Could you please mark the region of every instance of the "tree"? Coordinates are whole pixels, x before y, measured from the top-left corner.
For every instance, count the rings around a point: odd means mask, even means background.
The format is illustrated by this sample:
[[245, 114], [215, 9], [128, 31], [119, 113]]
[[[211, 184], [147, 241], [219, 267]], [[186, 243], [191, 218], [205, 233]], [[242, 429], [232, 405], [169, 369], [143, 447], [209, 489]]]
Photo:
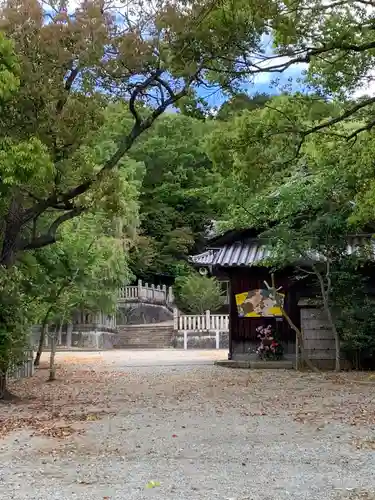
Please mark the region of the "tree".
[[192, 314], [204, 314], [206, 310], [215, 311], [223, 305], [223, 293], [221, 289], [220, 284], [215, 278], [207, 277], [196, 274], [191, 274], [187, 276], [178, 278], [176, 281], [176, 296], [179, 304], [182, 309]]
[[[3, 187], [6, 193], [4, 198], [1, 264], [9, 267], [13, 264], [19, 251], [38, 248], [55, 242], [58, 226], [89, 209], [104, 196], [102, 184], [116, 183], [120, 162], [140, 135], [150, 128], [157, 118], [203, 81], [230, 86], [236, 74], [231, 60], [244, 50], [257, 50], [266, 21], [259, 17], [252, 19], [232, 9], [231, 3], [191, 2], [186, 5], [165, 1], [147, 11], [143, 2], [135, 5], [131, 12], [119, 12], [98, 2], [82, 2], [72, 14], [51, 4], [47, 10], [36, 0], [8, 1], [1, 11], [3, 33], [13, 40], [20, 59], [22, 77], [18, 94], [1, 109], [0, 133], [16, 143], [21, 139], [35, 138], [35, 147], [40, 151], [24, 152], [25, 160]], [[95, 151], [96, 135], [103, 121], [106, 102], [115, 96], [127, 100], [130, 119], [118, 135], [112, 135], [104, 151]], [[211, 66], [211, 61], [221, 54], [229, 58], [214, 70]], [[45, 225], [45, 213], [50, 213], [51, 221]], [[258, 9], [258, 3], [254, 2], [248, 9]], [[269, 9], [265, 1], [265, 20]], [[23, 164], [27, 165], [27, 178]], [[32, 224], [36, 231], [28, 230]]]
[[[50, 335], [53, 347], [56, 343], [57, 326], [69, 321], [74, 311], [83, 309], [92, 312], [100, 310], [107, 313], [113, 313], [116, 309], [118, 288], [130, 280], [130, 273], [127, 264], [127, 255], [124, 250], [121, 237], [111, 234], [110, 228], [106, 227], [107, 222], [103, 214], [94, 216], [86, 215], [75, 221], [71, 221], [64, 226], [61, 238], [56, 245], [48, 247], [35, 251], [33, 255], [28, 257], [26, 264], [32, 271], [32, 278], [29, 282], [28, 292], [30, 296], [35, 295], [41, 305], [40, 310], [41, 335], [35, 365], [38, 366], [49, 324], [53, 323], [55, 328]], [[55, 355], [51, 348], [51, 356]]]
[[[26, 298], [19, 285], [23, 278], [22, 274], [16, 267], [8, 272], [0, 265], [0, 390], [0, 400], [10, 397], [6, 384], [8, 370], [23, 360], [25, 348], [28, 323], [32, 319], [33, 306]], [[0, 33], [0, 104], [4, 105], [16, 90], [19, 84], [19, 68], [18, 61], [14, 53], [14, 44], [5, 38], [3, 33]], [[12, 170], [17, 164], [17, 155], [23, 150], [32, 149], [32, 144], [20, 144], [17, 151], [13, 150], [6, 139], [2, 137], [2, 150], [0, 156], [2, 187], [0, 201], [0, 211], [4, 206], [4, 195], [6, 191], [6, 185], [12, 174]]]
[[373, 210], [369, 201], [369, 194], [372, 190], [374, 170], [371, 158], [374, 145], [374, 137], [361, 138], [348, 150], [346, 140], [339, 135], [313, 135], [301, 144], [298, 131], [301, 124], [308, 126], [318, 117], [331, 116], [341, 111], [336, 106], [312, 99], [294, 96], [274, 98], [265, 109], [244, 113], [232, 123], [232, 127], [225, 133], [223, 128], [215, 132], [209, 142], [211, 157], [222, 174], [222, 181], [218, 188], [218, 195], [228, 207], [226, 224], [235, 227], [258, 227], [270, 246], [271, 256], [265, 263], [279, 268], [292, 264], [298, 267], [304, 277], [314, 278], [336, 341], [336, 369], [340, 369], [340, 339], [333, 308], [332, 285], [333, 275], [347, 260], [347, 237], [351, 233], [365, 229], [373, 219]]
[[[246, 16], [244, 9], [232, 10], [232, 2], [191, 1], [181, 3], [164, 0], [148, 7], [141, 1], [120, 9], [97, 0], [81, 2], [73, 12], [57, 4], [34, 0], [9, 0], [1, 6], [1, 31], [12, 43], [3, 45], [0, 71], [5, 71], [0, 87], [2, 91], [0, 122], [2, 149], [0, 157], [0, 265], [8, 270], [17, 265], [21, 254], [54, 244], [60, 234], [59, 227], [86, 212], [105, 209], [114, 212], [128, 201], [124, 197], [131, 185], [123, 171], [130, 161], [127, 154], [137, 140], [167, 110], [176, 105], [181, 98], [194, 96], [197, 85], [219, 85], [230, 89], [240, 78], [232, 61], [245, 50], [258, 50], [262, 34], [271, 9], [269, 0], [265, 0], [263, 16]], [[210, 64], [220, 54], [229, 58], [215, 69]], [[122, 117], [116, 130], [112, 129], [110, 119], [115, 113]], [[246, 5], [247, 10], [259, 11], [258, 1]], [[9, 331], [9, 325], [0, 326], [0, 330]], [[134, 199], [131, 189], [130, 206]], [[2, 319], [11, 318], [7, 313]]]
[[251, 110], [264, 107], [264, 106], [271, 98], [271, 96], [265, 93], [256, 93], [252, 96], [247, 95], [246, 93], [241, 92], [236, 94], [222, 104], [217, 113], [216, 118], [218, 120], [227, 120], [231, 119], [236, 115], [240, 114], [244, 110]]
[[214, 181], [212, 164], [203, 148], [203, 140], [215, 125], [211, 122], [207, 123], [184, 115], [168, 114], [158, 121], [150, 132], [146, 134], [130, 152], [130, 156], [136, 160], [145, 164], [145, 174], [140, 199], [141, 238], [132, 252], [133, 263], [132, 268], [135, 275], [146, 280], [153, 280], [155, 275], [167, 276], [171, 281], [180, 272], [179, 261], [187, 261], [187, 255], [201, 246], [204, 241], [204, 234], [207, 227], [216, 215], [216, 207], [211, 201], [211, 191], [210, 186]]
[[6, 270], [0, 267], [0, 400], [13, 398], [12, 394], [7, 390], [7, 376], [8, 372], [24, 361], [25, 351], [27, 348], [27, 339], [30, 327], [37, 316], [37, 304], [31, 300], [23, 290], [22, 285], [27, 277], [16, 267], [11, 270]]
[[[360, 121], [357, 126], [350, 129], [345, 135], [348, 140], [355, 139], [359, 133], [374, 128], [373, 109], [375, 97], [371, 96], [358, 97], [354, 101], [348, 97], [365, 93], [374, 84], [374, 53], [375, 43], [373, 35], [373, 2], [366, 0], [344, 0], [340, 1], [310, 0], [288, 0], [275, 4], [266, 32], [267, 38], [273, 40], [273, 51], [265, 44], [257, 54], [245, 52], [236, 60], [238, 73], [245, 74], [250, 78], [265, 72], [272, 75], [276, 84], [280, 75], [292, 68], [298, 68], [298, 73], [305, 71], [301, 78], [322, 96], [338, 99], [343, 105], [341, 112], [338, 116], [303, 125], [299, 131], [301, 141], [313, 133], [328, 130], [339, 122]], [[215, 64], [221, 65], [220, 55]], [[239, 0], [238, 7], [244, 4]]]
[[375, 343], [375, 314], [373, 305], [371, 284], [368, 278], [368, 271], [361, 261], [355, 258], [347, 259], [344, 264], [338, 267], [332, 274], [332, 299], [334, 311], [339, 311], [336, 315], [337, 326], [342, 340], [342, 346], [343, 350], [357, 369], [364, 369], [368, 368], [373, 369], [374, 365]]

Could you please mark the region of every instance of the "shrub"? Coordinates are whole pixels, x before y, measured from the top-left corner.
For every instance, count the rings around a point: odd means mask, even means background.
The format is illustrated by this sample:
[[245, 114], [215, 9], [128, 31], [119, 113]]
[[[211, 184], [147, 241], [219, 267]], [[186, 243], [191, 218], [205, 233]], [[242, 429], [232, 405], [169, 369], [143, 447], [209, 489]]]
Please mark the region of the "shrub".
[[201, 276], [197, 274], [192, 274], [186, 277], [181, 277], [177, 279], [175, 285], [177, 305], [184, 311], [193, 314], [204, 314], [205, 310], [216, 311], [224, 304], [224, 299], [220, 284], [215, 278]]

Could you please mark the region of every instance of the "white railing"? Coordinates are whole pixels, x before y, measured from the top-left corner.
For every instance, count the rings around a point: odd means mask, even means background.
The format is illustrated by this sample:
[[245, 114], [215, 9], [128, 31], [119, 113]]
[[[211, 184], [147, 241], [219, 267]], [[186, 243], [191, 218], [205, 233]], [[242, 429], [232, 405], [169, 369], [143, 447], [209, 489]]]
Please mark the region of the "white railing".
[[181, 314], [175, 307], [174, 312], [174, 329], [176, 333], [182, 332], [184, 336], [184, 349], [187, 349], [189, 333], [190, 334], [205, 332], [210, 332], [215, 333], [216, 339], [216, 348], [219, 349], [220, 341], [220, 334], [223, 333], [229, 332], [229, 314], [211, 314], [211, 312], [207, 310], [203, 315], [189, 315]]
[[143, 283], [140, 279], [137, 286], [124, 286], [119, 289], [119, 301], [142, 301], [160, 304], [172, 304], [174, 300], [172, 287], [167, 288], [165, 285], [162, 286], [145, 283]]

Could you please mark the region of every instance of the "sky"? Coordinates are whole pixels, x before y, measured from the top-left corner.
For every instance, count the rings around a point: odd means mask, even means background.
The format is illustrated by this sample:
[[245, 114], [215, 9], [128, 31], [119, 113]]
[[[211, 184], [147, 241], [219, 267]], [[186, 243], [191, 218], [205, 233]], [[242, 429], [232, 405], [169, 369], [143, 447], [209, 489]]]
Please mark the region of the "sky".
[[[249, 95], [253, 95], [257, 93], [264, 93], [272, 95], [276, 95], [285, 91], [294, 92], [298, 91], [303, 92], [307, 90], [303, 83], [303, 73], [307, 66], [306, 64], [296, 64], [289, 67], [285, 72], [278, 74], [265, 72], [258, 74], [247, 83], [243, 84], [242, 90]], [[201, 87], [198, 90], [199, 96], [205, 99], [211, 108], [216, 108], [222, 105], [228, 98], [219, 88], [209, 89]], [[375, 95], [375, 71], [366, 87], [358, 89], [352, 97], [357, 98], [366, 95]], [[272, 45], [272, 37], [269, 35], [264, 35], [262, 41], [262, 45], [265, 55], [274, 55], [274, 51]], [[68, 11], [73, 11], [81, 2], [81, 0], [67, 0]], [[122, 1], [121, 7], [116, 8], [127, 10], [129, 16], [129, 6], [131, 6], [131, 2]], [[277, 60], [273, 60], [273, 64], [286, 62], [284, 57]], [[151, 6], [154, 0], [146, 0]], [[259, 61], [255, 61], [260, 66], [265, 64]], [[274, 83], [275, 75], [278, 79], [278, 83]], [[374, 10], [374, 7], [368, 7], [369, 9]]]
[[[253, 95], [257, 93], [263, 93], [271, 95], [277, 95], [286, 90], [290, 92], [303, 92], [307, 90], [300, 80], [303, 80], [304, 65], [297, 65], [294, 67], [290, 67], [283, 73], [279, 75], [277, 84], [274, 82], [275, 74], [263, 73], [256, 75], [253, 81], [249, 81], [249, 83], [242, 86], [244, 92], [249, 95]], [[199, 96], [205, 99], [212, 108], [219, 107], [228, 98], [218, 89], [206, 89], [202, 87], [198, 90]]]

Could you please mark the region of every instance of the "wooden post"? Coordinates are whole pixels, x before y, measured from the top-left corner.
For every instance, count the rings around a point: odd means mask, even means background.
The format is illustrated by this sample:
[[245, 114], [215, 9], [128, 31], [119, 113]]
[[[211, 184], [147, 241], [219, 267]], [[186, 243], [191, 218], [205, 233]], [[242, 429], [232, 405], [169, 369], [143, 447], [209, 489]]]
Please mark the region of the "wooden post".
[[205, 329], [209, 331], [211, 328], [211, 319], [210, 312], [211, 311], [207, 310], [205, 312]]
[[183, 332], [184, 336], [184, 350], [187, 350], [187, 332], [186, 330]]
[[138, 298], [141, 299], [142, 295], [142, 280], [138, 280]]
[[220, 347], [220, 332], [218, 331], [216, 331], [216, 349], [219, 349]]
[[[228, 286], [229, 302], [229, 306], [228, 327], [228, 360], [231, 360], [233, 355], [233, 350], [232, 331], [232, 314], [234, 313], [233, 308], [237, 308], [235, 303], [233, 299], [232, 286], [231, 280], [230, 280]], [[232, 303], [233, 300], [233, 305]]]
[[175, 331], [178, 331], [178, 310], [179, 309], [175, 308], [173, 310], [173, 327]]
[[300, 369], [299, 350], [299, 339], [297, 333], [296, 336], [296, 354], [295, 365], [295, 369], [298, 371]]

